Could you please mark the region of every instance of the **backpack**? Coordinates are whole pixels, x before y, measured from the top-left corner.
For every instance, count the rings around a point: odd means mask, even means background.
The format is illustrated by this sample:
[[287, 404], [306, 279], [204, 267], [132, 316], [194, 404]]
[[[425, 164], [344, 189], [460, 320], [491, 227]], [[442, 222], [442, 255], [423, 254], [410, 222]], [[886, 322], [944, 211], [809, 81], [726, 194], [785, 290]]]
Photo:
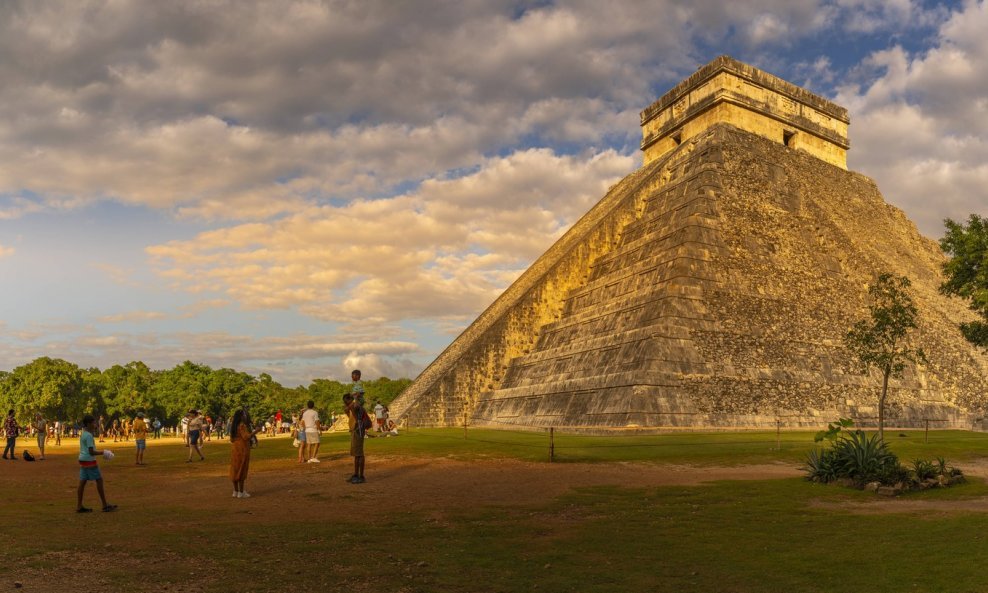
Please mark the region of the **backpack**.
[[27, 450], [25, 449], [23, 452], [22, 456], [25, 461], [35, 461], [35, 457]]
[[363, 432], [371, 429], [373, 425], [372, 421], [365, 409], [362, 407], [360, 407], [360, 426]]

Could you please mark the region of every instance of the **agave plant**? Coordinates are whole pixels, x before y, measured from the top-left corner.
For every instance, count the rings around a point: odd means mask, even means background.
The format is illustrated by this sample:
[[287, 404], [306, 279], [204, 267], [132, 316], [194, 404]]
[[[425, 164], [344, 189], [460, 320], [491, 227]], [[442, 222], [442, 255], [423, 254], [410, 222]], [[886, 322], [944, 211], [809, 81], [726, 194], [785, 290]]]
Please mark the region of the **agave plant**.
[[940, 462], [939, 467], [929, 460], [917, 459], [913, 461], [913, 471], [917, 480], [921, 482], [928, 479], [933, 479], [939, 475], [943, 475], [945, 465], [942, 458], [937, 459]]
[[836, 458], [833, 449], [812, 449], [807, 455], [803, 468], [807, 473], [807, 479], [812, 481], [825, 483], [833, 481], [838, 477], [837, 473]]
[[898, 459], [889, 449], [885, 441], [877, 433], [870, 436], [859, 429], [837, 440], [834, 445], [838, 475], [848, 477], [862, 483], [879, 479], [889, 466], [898, 466]]

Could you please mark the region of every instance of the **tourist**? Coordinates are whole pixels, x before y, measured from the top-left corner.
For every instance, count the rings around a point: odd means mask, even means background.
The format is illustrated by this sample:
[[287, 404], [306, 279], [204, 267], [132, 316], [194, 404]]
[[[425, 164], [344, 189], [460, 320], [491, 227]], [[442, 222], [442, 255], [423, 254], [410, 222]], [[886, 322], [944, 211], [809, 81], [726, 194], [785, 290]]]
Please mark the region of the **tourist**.
[[298, 450], [298, 463], [304, 463], [308, 459], [307, 455], [308, 451], [304, 420], [301, 419], [304, 414], [304, 409], [297, 418], [295, 422], [296, 429], [296, 437], [299, 442]]
[[202, 453], [200, 440], [203, 426], [203, 419], [195, 409], [189, 411], [189, 421], [187, 427], [189, 451], [187, 462], [192, 462], [192, 455], [194, 450], [199, 456], [201, 462], [205, 459]]
[[45, 460], [45, 446], [48, 434], [47, 427], [47, 421], [42, 416], [40, 412], [35, 414], [33, 425], [37, 439], [37, 442], [39, 450], [39, 460]]
[[60, 446], [62, 428], [62, 424], [57, 418], [54, 423], [54, 427], [55, 441], [56, 446]]
[[191, 413], [187, 413], [187, 414], [183, 416], [180, 422], [180, 431], [183, 436], [184, 440], [184, 444], [187, 448], [189, 446], [188, 431], [188, 425], [191, 417]]
[[231, 456], [230, 477], [233, 484], [233, 498], [249, 498], [250, 494], [244, 490], [245, 482], [248, 473], [251, 447], [251, 442], [262, 428], [253, 429], [247, 410], [241, 409], [235, 412], [230, 425], [230, 437], [232, 444]]
[[354, 459], [354, 472], [349, 481], [353, 484], [365, 483], [364, 470], [365, 464], [364, 443], [367, 426], [363, 423], [366, 413], [352, 394], [348, 393], [343, 396], [344, 407], [347, 412], [351, 437], [350, 448], [350, 454]]
[[146, 446], [147, 426], [145, 422], [143, 412], [138, 412], [132, 428], [135, 440], [136, 448], [136, 465], [140, 466], [145, 465], [144, 461], [144, 457]]
[[104, 451], [95, 449], [95, 439], [93, 434], [96, 429], [95, 419], [90, 415], [86, 415], [83, 419], [83, 431], [80, 437], [80, 450], [79, 454], [80, 478], [77, 494], [77, 513], [91, 513], [92, 509], [83, 506], [84, 491], [88, 481], [95, 481], [104, 512], [111, 512], [117, 509], [116, 505], [108, 504], [104, 490], [103, 479], [96, 460], [96, 455], [105, 455]]
[[97, 433], [99, 437], [99, 442], [104, 442], [105, 437], [106, 433], [106, 424], [104, 416], [101, 414], [98, 419], [97, 429]]
[[160, 420], [156, 417], [152, 421], [153, 434], [153, 438], [157, 440], [161, 438], [162, 424]]
[[118, 442], [118, 438], [120, 435], [120, 422], [119, 418], [113, 420], [111, 428], [111, 434], [113, 438], [113, 442]]
[[284, 432], [282, 425], [283, 420], [283, 416], [282, 412], [279, 408], [276, 412], [275, 417], [276, 430], [279, 435]]
[[362, 407], [365, 405], [365, 393], [361, 378], [361, 370], [353, 370], [351, 374], [352, 382], [349, 389], [349, 393], [353, 396], [356, 402]]
[[375, 432], [384, 432], [385, 420], [384, 414], [385, 408], [379, 401], [375, 401], [374, 409], [375, 417]]
[[[3, 453], [3, 459], [16, 460], [16, 439], [20, 430], [15, 418], [14, 410], [10, 409], [6, 417], [4, 424], [4, 431], [6, 438], [6, 446]], [[8, 451], [11, 453], [8, 458]]]
[[308, 458], [308, 463], [319, 463], [318, 454], [320, 443], [320, 431], [321, 427], [319, 415], [315, 409], [313, 400], [307, 401], [307, 408], [302, 414], [302, 423], [304, 427]]

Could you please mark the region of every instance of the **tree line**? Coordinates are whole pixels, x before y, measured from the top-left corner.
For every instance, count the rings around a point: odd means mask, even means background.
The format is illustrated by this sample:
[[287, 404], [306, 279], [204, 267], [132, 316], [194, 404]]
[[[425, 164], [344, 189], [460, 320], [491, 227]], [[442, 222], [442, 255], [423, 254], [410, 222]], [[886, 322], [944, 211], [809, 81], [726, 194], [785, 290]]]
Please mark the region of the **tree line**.
[[[11, 371], [0, 371], [0, 410], [14, 409], [18, 419], [25, 421], [38, 411], [46, 418], [76, 423], [85, 414], [102, 414], [109, 418], [134, 416], [138, 412], [161, 419], [166, 424], [174, 424], [190, 409], [197, 409], [214, 416], [229, 416], [237, 408], [246, 407], [255, 418], [264, 418], [280, 409], [287, 415], [302, 408], [310, 398], [323, 413], [342, 413], [342, 396], [351, 384], [328, 379], [315, 379], [309, 386], [286, 388], [264, 373], [257, 376], [227, 368], [214, 369], [206, 365], [186, 361], [171, 369], [153, 370], [140, 360], [103, 369], [82, 367], [58, 358], [41, 357]], [[406, 378], [394, 380], [382, 377], [363, 382], [368, 403], [379, 400], [387, 406], [412, 381]]]

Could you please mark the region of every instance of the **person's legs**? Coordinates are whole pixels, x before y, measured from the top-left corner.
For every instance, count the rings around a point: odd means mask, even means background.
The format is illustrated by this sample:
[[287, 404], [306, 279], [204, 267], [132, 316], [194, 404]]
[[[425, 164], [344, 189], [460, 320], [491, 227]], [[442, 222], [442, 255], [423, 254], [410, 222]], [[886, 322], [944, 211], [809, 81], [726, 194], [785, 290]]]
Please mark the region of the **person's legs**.
[[82, 479], [80, 479], [77, 491], [77, 509], [83, 509], [83, 500], [84, 492], [87, 481]]
[[105, 510], [109, 506], [106, 499], [102, 477], [96, 480], [98, 493], [103, 507]]
[[45, 459], [45, 448], [47, 433], [44, 431], [37, 433], [37, 439], [40, 456], [39, 457], [41, 460]]
[[357, 467], [357, 475], [362, 479], [364, 478], [365, 456], [362, 456], [355, 458], [355, 464]]
[[10, 454], [10, 459], [16, 459], [16, 453], [15, 455], [16, 445], [16, 437], [11, 437], [6, 439], [6, 446], [4, 450], [3, 457], [8, 459], [8, 450]]

